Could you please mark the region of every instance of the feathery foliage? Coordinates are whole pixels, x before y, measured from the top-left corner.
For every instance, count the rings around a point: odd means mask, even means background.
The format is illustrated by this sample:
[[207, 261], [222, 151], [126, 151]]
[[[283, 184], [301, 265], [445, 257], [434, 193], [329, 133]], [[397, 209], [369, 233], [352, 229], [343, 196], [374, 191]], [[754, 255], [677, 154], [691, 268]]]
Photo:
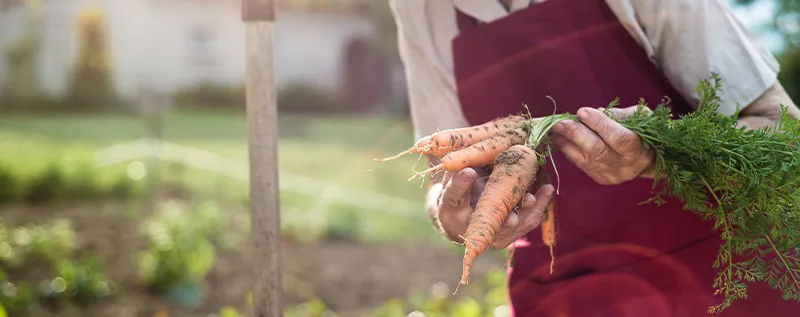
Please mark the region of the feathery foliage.
[[[717, 313], [728, 307], [735, 301], [747, 297], [747, 283], [765, 282], [773, 288], [781, 291], [785, 300], [800, 300], [800, 192], [800, 150], [797, 143], [800, 138], [800, 122], [790, 117], [783, 105], [779, 122], [775, 125], [759, 129], [748, 129], [738, 126], [738, 110], [733, 117], [717, 113], [720, 99], [717, 93], [721, 87], [718, 75], [713, 73], [710, 80], [701, 80], [697, 87], [700, 103], [697, 111], [675, 119], [663, 101], [651, 112], [646, 110], [644, 101], [640, 101], [638, 109], [634, 115], [618, 122], [639, 135], [647, 146], [656, 151], [656, 176], [653, 186], [661, 188], [649, 202], [664, 203], [664, 195], [676, 198], [685, 204], [685, 208], [695, 212], [704, 219], [714, 221], [723, 241], [713, 266], [719, 273], [713, 284], [717, 294], [724, 294], [724, 301], [708, 309], [710, 313]], [[616, 100], [609, 105], [615, 107]]]

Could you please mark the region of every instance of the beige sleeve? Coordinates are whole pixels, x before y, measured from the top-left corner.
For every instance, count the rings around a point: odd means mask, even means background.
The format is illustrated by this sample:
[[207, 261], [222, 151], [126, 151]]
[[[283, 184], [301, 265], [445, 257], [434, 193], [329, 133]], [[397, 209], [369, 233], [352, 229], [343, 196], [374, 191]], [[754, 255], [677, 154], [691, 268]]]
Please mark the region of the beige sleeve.
[[640, 28], [639, 32], [645, 36], [645, 48], [676, 89], [696, 107], [698, 102], [696, 87], [699, 80], [710, 77], [711, 71], [720, 75], [722, 87], [720, 112], [729, 115], [733, 114], [737, 106], [745, 108], [776, 82], [779, 66], [778, 62], [753, 32], [742, 24], [722, 0], [607, 0], [620, 16], [629, 12]]
[[462, 127], [467, 125], [460, 108], [460, 103], [456, 96], [454, 87], [451, 79], [453, 75], [438, 62], [430, 32], [426, 28], [427, 24], [426, 20], [428, 5], [426, 0], [389, 0], [391, 10], [397, 25], [398, 33], [398, 51], [404, 67], [409, 99], [410, 114], [414, 128], [414, 134], [417, 139], [440, 130]]

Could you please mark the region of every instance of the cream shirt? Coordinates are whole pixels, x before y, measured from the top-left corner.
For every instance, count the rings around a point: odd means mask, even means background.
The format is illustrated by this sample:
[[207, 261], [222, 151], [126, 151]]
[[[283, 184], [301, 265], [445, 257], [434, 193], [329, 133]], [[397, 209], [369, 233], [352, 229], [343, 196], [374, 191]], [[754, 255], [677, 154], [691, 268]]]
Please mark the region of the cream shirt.
[[[648, 54], [655, 65], [661, 69], [672, 84], [695, 108], [698, 101], [695, 89], [699, 80], [715, 72], [720, 75], [723, 84], [721, 112], [731, 116], [738, 105], [742, 108], [748, 105], [776, 82], [779, 64], [763, 43], [735, 17], [722, 0], [605, 0], [629, 32]], [[487, 23], [507, 16], [509, 12], [496, 0], [388, 0], [398, 28], [399, 53], [404, 65], [408, 89], [411, 117], [417, 139], [438, 130], [468, 126], [455, 91], [451, 41], [459, 33], [454, 11], [456, 7], [472, 17]], [[536, 3], [549, 0], [512, 0], [510, 8], [511, 13], [526, 8], [531, 2]]]

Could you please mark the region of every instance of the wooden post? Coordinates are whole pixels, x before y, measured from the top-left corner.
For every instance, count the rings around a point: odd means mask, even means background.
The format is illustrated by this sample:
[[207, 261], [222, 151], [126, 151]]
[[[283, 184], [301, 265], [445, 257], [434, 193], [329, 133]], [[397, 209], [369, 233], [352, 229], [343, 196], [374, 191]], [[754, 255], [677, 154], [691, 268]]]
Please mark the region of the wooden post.
[[280, 265], [281, 240], [279, 200], [277, 142], [278, 136], [276, 94], [273, 66], [273, 32], [275, 16], [275, 7], [274, 0], [242, 0], [242, 16], [246, 29], [246, 84], [247, 116], [249, 132], [250, 203], [251, 207], [251, 238], [253, 250], [253, 267], [255, 275], [253, 294], [253, 312], [256, 317], [283, 317], [281, 300], [282, 288], [282, 281]]

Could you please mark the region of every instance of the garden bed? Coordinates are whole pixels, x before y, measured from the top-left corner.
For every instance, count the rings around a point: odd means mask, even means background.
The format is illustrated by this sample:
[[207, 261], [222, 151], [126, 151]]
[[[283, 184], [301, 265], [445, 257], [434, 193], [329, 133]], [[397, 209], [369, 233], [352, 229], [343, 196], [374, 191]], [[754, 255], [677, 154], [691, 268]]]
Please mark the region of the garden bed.
[[[169, 316], [193, 317], [219, 313], [223, 307], [230, 306], [246, 313], [248, 293], [252, 284], [251, 252], [246, 240], [240, 240], [230, 248], [217, 250], [216, 261], [204, 279], [203, 298], [197, 305], [183, 304], [153, 292], [144, 285], [137, 271], [137, 258], [140, 252], [147, 249], [147, 241], [141, 230], [139, 219], [145, 219], [147, 215], [133, 215], [128, 208], [112, 203], [72, 203], [55, 208], [44, 206], [7, 206], [0, 210], [0, 218], [9, 225], [39, 224], [55, 219], [68, 219], [76, 233], [76, 246], [79, 254], [89, 252], [97, 254], [106, 268], [106, 272], [119, 291], [117, 295], [82, 308], [68, 306], [58, 310], [36, 309], [30, 317], [70, 316], [157, 316], [161, 309]], [[366, 316], [389, 300], [396, 298], [404, 299], [413, 294], [429, 294], [431, 287], [439, 282], [453, 288], [460, 274], [462, 251], [444, 244], [434, 244], [424, 241], [416, 242], [410, 241], [385, 244], [366, 244], [350, 240], [327, 240], [310, 243], [297, 243], [289, 241], [284, 242], [284, 304], [289, 308], [312, 300], [319, 301], [340, 316]], [[504, 259], [499, 252], [480, 260], [475, 269], [475, 276], [482, 277], [488, 269], [494, 272], [503, 270]], [[11, 281], [25, 280], [38, 281], [45, 276], [40, 269], [26, 267], [22, 272], [9, 273]]]

